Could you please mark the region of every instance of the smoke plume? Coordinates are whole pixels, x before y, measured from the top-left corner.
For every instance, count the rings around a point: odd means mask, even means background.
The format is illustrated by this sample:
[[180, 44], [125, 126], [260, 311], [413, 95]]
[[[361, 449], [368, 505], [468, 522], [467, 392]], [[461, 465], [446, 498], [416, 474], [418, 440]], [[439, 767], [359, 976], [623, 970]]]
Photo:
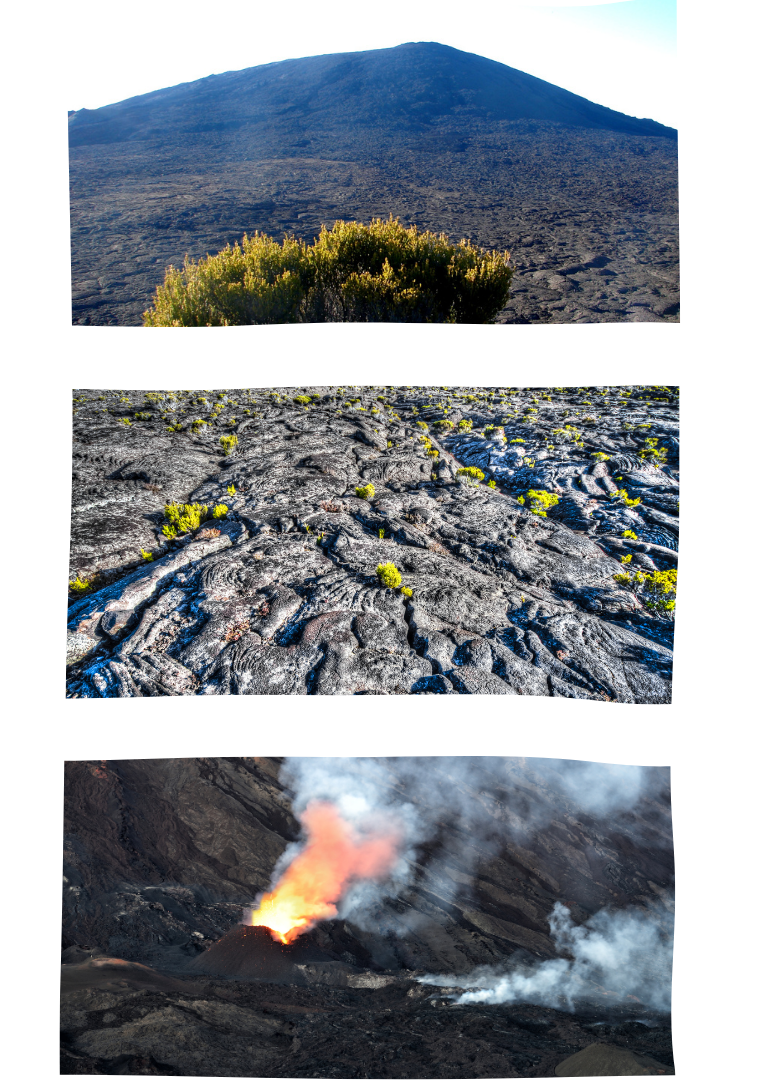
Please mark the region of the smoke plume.
[[669, 1012], [671, 1001], [672, 933], [673, 918], [663, 905], [647, 910], [599, 911], [582, 926], [575, 925], [566, 906], [557, 901], [549, 920], [551, 933], [558, 952], [566, 955], [528, 967], [521, 965], [507, 971], [483, 966], [465, 977], [421, 976], [418, 981], [430, 985], [465, 988], [455, 1000], [460, 1004], [478, 1003], [505, 1004], [517, 1002], [571, 1010], [582, 1001], [597, 1001], [598, 995], [639, 1003], [660, 1012]]
[[[585, 843], [590, 856], [604, 858], [620, 844], [625, 851], [671, 848], [671, 823], [666, 809], [669, 769], [550, 759], [497, 758], [293, 758], [285, 761], [279, 779], [292, 796], [294, 813], [304, 824], [306, 838], [289, 847], [275, 868], [270, 892], [247, 921], [276, 928], [266, 912], [279, 896], [294, 895], [299, 863], [308, 884], [303, 864], [326, 850], [311, 826], [321, 803], [345, 842], [335, 855], [334, 880], [312, 894], [312, 904], [293, 908], [277, 932], [296, 936], [320, 919], [338, 916], [366, 931], [403, 937], [420, 932], [421, 913], [392, 904], [411, 887], [439, 883], [444, 899], [468, 887], [447, 876], [446, 863], [462, 866], [467, 881], [481, 861], [515, 845], [520, 861], [535, 844], [539, 859], [550, 858], [551, 840], [538, 847], [537, 834], [554, 823]], [[671, 918], [664, 909], [599, 911], [581, 926], [573, 925], [567, 908], [557, 901], [548, 922], [558, 957], [538, 964], [479, 969], [471, 977], [424, 977], [426, 982], [464, 989], [457, 1001], [525, 1001], [570, 1008], [586, 996], [604, 992], [620, 998], [630, 995], [654, 1009], [668, 1008], [671, 959]], [[386, 843], [372, 873], [356, 870], [356, 846], [375, 836]]]

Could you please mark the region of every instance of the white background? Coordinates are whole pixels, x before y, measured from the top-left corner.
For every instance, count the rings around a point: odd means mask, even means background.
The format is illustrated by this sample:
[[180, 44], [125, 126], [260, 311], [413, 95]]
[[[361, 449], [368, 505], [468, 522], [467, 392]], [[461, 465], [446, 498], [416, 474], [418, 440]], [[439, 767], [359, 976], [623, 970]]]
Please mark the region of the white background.
[[[738, 5], [730, 22], [720, 5], [683, 0], [680, 14], [683, 301], [682, 324], [528, 327], [275, 327], [145, 334], [141, 329], [70, 327], [66, 135], [61, 91], [81, 8], [35, 5], [7, 16], [10, 60], [4, 72], [4, 340], [7, 362], [2, 413], [5, 424], [4, 684], [3, 943], [5, 997], [2, 1059], [8, 1076], [56, 1078], [60, 914], [62, 761], [79, 758], [261, 754], [494, 753], [672, 765], [678, 900], [673, 1018], [677, 1074], [683, 1080], [755, 1077], [767, 1058], [765, 899], [767, 878], [765, 717], [768, 711], [768, 646], [760, 615], [768, 531], [763, 522], [767, 469], [759, 438], [766, 434], [767, 306], [765, 171], [761, 161], [760, 75], [765, 65], [761, 4]], [[64, 605], [69, 511], [70, 387], [171, 387], [299, 384], [314, 382], [499, 384], [678, 383], [682, 386], [682, 554], [676, 642], [674, 702], [671, 706], [627, 706], [545, 699], [313, 698], [67, 702], [63, 699]]]

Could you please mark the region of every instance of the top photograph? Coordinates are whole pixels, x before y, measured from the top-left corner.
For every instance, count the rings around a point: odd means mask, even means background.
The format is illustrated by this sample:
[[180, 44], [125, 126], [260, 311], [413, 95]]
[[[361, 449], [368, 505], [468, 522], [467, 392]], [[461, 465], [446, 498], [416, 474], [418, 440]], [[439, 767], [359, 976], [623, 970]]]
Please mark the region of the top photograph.
[[[630, 0], [620, 3], [562, 9], [574, 22], [555, 22], [555, 61], [547, 65], [549, 26], [528, 20], [515, 56], [531, 64], [532, 72], [441, 41], [413, 41], [386, 48], [331, 52], [243, 67], [69, 112], [69, 134], [73, 325], [210, 326], [310, 322], [434, 322], [532, 324], [679, 321], [678, 183], [677, 132], [654, 51], [637, 47], [645, 36], [674, 51], [674, 4], [666, 0]], [[585, 80], [565, 40], [573, 30], [575, 52], [604, 41], [615, 51], [615, 64], [604, 79], [594, 68]], [[135, 84], [117, 81], [91, 92], [96, 103]], [[145, 84], [178, 73], [170, 65], [144, 74]], [[491, 54], [508, 55], [505, 46], [475, 35]], [[619, 103], [653, 115], [634, 115], [613, 106]], [[228, 60], [214, 49], [205, 61]]]

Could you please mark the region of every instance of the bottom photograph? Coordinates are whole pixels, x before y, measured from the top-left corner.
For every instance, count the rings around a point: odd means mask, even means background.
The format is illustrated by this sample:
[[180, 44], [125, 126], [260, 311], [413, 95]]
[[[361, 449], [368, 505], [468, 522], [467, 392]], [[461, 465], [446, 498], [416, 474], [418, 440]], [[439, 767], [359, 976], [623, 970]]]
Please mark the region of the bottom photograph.
[[255, 758], [96, 760], [65, 762], [61, 1025], [61, 1074], [262, 1077], [438, 1078], [673, 1075], [671, 980], [674, 933], [674, 869], [669, 768], [554, 759], [505, 757]]

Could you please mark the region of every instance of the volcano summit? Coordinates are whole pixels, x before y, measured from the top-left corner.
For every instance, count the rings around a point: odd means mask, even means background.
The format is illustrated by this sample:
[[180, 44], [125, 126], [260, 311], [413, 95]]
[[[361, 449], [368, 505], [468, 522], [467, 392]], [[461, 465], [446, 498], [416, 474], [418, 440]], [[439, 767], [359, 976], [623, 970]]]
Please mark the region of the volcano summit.
[[286, 231], [311, 241], [322, 224], [394, 214], [404, 222], [484, 246], [512, 250], [519, 272], [499, 322], [676, 320], [678, 308], [676, 131], [653, 121], [628, 117], [500, 63], [432, 42], [417, 42], [389, 49], [295, 59], [212, 76], [97, 109], [76, 111], [69, 117], [73, 270], [73, 322], [137, 326], [168, 263], [179, 266], [186, 254], [198, 258], [258, 230], [280, 238]]

